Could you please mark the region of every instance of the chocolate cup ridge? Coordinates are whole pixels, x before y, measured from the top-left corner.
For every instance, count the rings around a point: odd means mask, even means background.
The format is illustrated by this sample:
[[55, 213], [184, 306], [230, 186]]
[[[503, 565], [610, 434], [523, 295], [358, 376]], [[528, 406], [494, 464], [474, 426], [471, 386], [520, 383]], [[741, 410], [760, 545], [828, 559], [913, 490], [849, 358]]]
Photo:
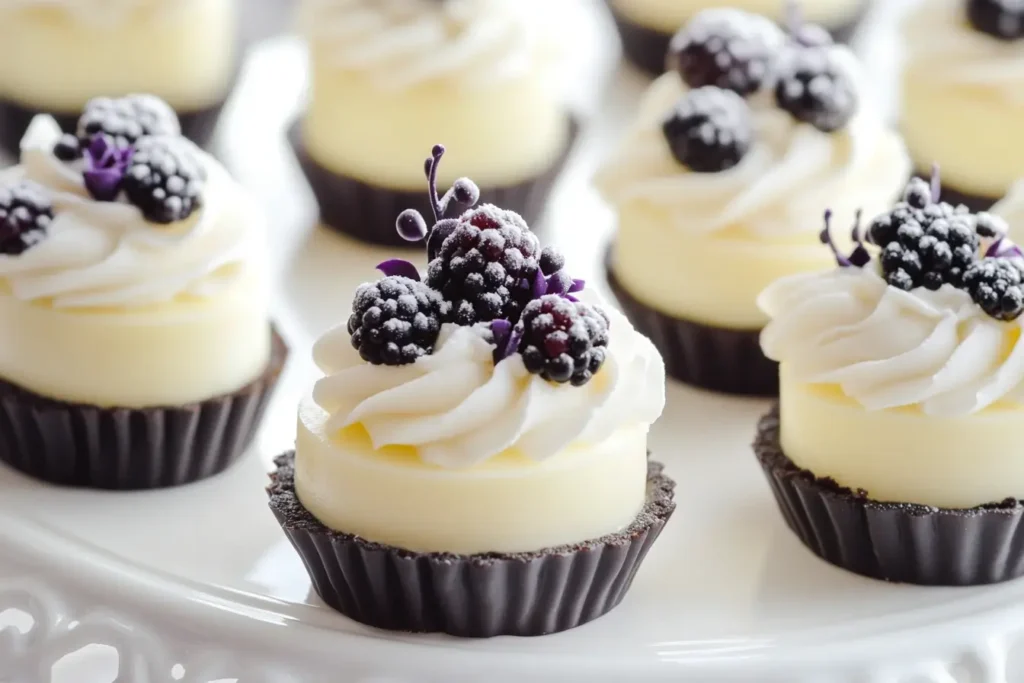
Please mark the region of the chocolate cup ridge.
[[[432, 216], [425, 179], [421, 190], [399, 190], [376, 185], [356, 178], [338, 174], [321, 165], [305, 148], [301, 139], [301, 123], [297, 121], [289, 128], [288, 137], [295, 156], [318, 205], [321, 224], [328, 229], [372, 245], [391, 248], [422, 246], [422, 242], [408, 242], [398, 235], [395, 225], [398, 214], [407, 209], [415, 209], [428, 218]], [[575, 146], [581, 125], [577, 119], [570, 119], [569, 140], [555, 163], [541, 175], [512, 185], [495, 187], [481, 187], [481, 203], [489, 203], [520, 214], [536, 232], [551, 193]], [[454, 205], [449, 210], [448, 217], [457, 216], [462, 210]]]
[[748, 330], [721, 328], [672, 317], [655, 309], [640, 301], [627, 291], [613, 272], [610, 248], [606, 257], [606, 273], [609, 286], [627, 317], [639, 332], [651, 339], [665, 361], [667, 374], [677, 380], [696, 387], [726, 394], [757, 397], [777, 397], [779, 388], [778, 364], [764, 356], [760, 346], [760, 329]]
[[64, 401], [40, 395], [0, 379], [0, 461], [36, 479], [59, 485], [112, 490], [138, 490], [170, 487], [190, 483], [218, 474], [238, 460], [251, 443], [288, 355], [287, 345], [273, 328], [271, 360], [259, 377], [232, 393], [181, 406], [137, 408], [105, 407]]
[[[636, 23], [617, 10], [611, 0], [605, 0], [617, 27], [623, 47], [624, 54], [629, 62], [649, 75], [658, 76], [666, 71], [666, 57], [672, 36], [659, 30]], [[870, 0], [864, 0], [855, 15], [844, 24], [832, 27], [825, 27], [837, 43], [849, 43], [860, 26], [870, 6]]]
[[854, 491], [798, 467], [782, 452], [779, 415], [777, 406], [759, 422], [754, 449], [787, 525], [806, 547], [825, 561], [863, 576], [893, 582], [924, 585], [965, 586], [998, 583], [1024, 576], [1024, 503], [1013, 499], [969, 509], [946, 509], [907, 503], [888, 503], [871, 500], [865, 491]]
[[460, 555], [445, 553], [421, 553], [375, 543], [354, 535], [329, 530], [300, 503], [294, 488], [294, 451], [278, 457], [268, 490], [269, 506], [305, 565], [314, 589], [327, 605], [350, 618], [370, 626], [396, 631], [445, 633], [461, 637], [534, 636], [568, 630], [602, 616], [616, 606], [626, 594], [641, 563], [675, 509], [673, 498], [674, 482], [663, 474], [661, 464], [649, 461], [647, 502], [635, 521], [624, 531], [583, 543], [529, 553]]

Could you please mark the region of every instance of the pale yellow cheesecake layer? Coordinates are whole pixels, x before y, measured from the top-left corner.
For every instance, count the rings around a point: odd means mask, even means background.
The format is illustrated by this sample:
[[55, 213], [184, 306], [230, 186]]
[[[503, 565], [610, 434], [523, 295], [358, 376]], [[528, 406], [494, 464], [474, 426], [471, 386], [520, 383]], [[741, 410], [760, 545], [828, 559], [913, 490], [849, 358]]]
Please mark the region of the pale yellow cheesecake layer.
[[575, 444], [538, 463], [511, 449], [467, 469], [446, 469], [425, 463], [414, 448], [394, 446], [374, 450], [365, 431], [357, 424], [333, 434], [326, 432], [327, 413], [309, 398], [300, 405], [296, 446], [296, 491], [304, 507], [329, 528], [361, 536], [367, 540], [421, 552], [448, 552], [467, 554], [490, 552], [526, 552], [598, 538], [625, 529], [642, 509], [646, 498], [648, 426], [623, 427], [598, 444]]
[[947, 508], [970, 508], [1011, 498], [1024, 498], [1024, 447], [1019, 437], [1020, 424], [1024, 423], [1024, 405], [1013, 402], [997, 403], [976, 413], [941, 418], [927, 415], [917, 406], [869, 411], [831, 385], [808, 385], [795, 380], [783, 362], [780, 381], [781, 435], [783, 452], [797, 465], [821, 477], [828, 477], [849, 488], [865, 490], [872, 500], [911, 503]]
[[86, 19], [57, 4], [0, 8], [0, 95], [37, 109], [64, 112], [78, 111], [90, 98], [142, 92], [158, 95], [181, 112], [210, 106], [223, 99], [233, 76], [237, 60], [238, 9], [236, 0], [176, 0], [172, 7], [169, 0], [111, 12], [111, 16]]
[[[785, 0], [729, 0], [725, 1], [691, 0], [611, 0], [615, 10], [638, 24], [666, 33], [674, 33], [696, 14], [702, 10], [715, 7], [727, 7], [762, 14], [780, 19], [785, 17]], [[863, 0], [811, 0], [800, 3], [801, 15], [808, 21], [830, 27], [842, 26], [852, 21], [859, 13]]]

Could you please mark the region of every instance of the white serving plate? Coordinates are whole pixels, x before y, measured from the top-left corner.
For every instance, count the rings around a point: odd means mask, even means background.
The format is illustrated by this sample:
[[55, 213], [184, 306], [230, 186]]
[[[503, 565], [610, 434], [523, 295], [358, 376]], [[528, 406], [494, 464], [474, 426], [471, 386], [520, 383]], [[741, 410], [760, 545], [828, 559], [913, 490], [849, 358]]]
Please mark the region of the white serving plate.
[[[63, 683], [142, 683], [174, 681], [425, 683], [464, 681], [499, 683], [696, 681], [890, 683], [1005, 683], [1024, 680], [1024, 582], [977, 589], [923, 588], [883, 584], [840, 571], [811, 556], [786, 529], [750, 450], [755, 422], [769, 403], [713, 396], [671, 383], [666, 414], [652, 431], [651, 448], [678, 483], [678, 511], [644, 565], [623, 605], [606, 617], [568, 633], [532, 639], [500, 638], [482, 641], [380, 632], [358, 625], [324, 607], [312, 592], [304, 569], [267, 508], [263, 487], [272, 456], [289, 447], [294, 434], [294, 405], [316, 376], [307, 351], [316, 335], [345, 318], [355, 284], [373, 277], [373, 266], [388, 255], [313, 229], [314, 210], [280, 133], [297, 110], [302, 90], [302, 51], [292, 38], [262, 47], [253, 57], [221, 140], [225, 158], [242, 181], [264, 202], [269, 215], [280, 288], [275, 309], [294, 354], [254, 454], [218, 478], [176, 490], [123, 494], [55, 489], [0, 469], [0, 629], [0, 683], [39, 683], [52, 680]], [[606, 24], [585, 13], [572, 18], [580, 36], [577, 104], [597, 113], [553, 202], [548, 224], [556, 227], [550, 239], [567, 253], [571, 269], [603, 289], [600, 261], [613, 221], [588, 185], [589, 176], [627, 118], [644, 83], [627, 69], [616, 73], [605, 96], [597, 97], [615, 55]], [[872, 56], [885, 72], [892, 71], [887, 53], [872, 48]], [[580, 13], [588, 0], [562, 0]]]

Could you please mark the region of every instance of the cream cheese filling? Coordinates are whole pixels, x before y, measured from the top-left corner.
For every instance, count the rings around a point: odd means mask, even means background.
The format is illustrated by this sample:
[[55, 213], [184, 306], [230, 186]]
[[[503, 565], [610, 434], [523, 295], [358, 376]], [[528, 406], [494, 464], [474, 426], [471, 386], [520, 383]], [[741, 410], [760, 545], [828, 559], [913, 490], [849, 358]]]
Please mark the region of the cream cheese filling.
[[327, 527], [372, 541], [420, 552], [448, 552], [461, 554], [526, 552], [594, 539], [626, 528], [642, 509], [646, 497], [648, 425], [622, 427], [597, 445], [576, 443], [540, 463], [512, 449], [467, 469], [446, 469], [424, 463], [412, 447], [392, 446], [374, 450], [365, 431], [358, 424], [333, 434], [325, 429], [330, 415], [309, 398], [300, 405], [296, 446], [296, 492], [303, 505]]
[[223, 99], [232, 81], [237, 61], [238, 8], [236, 0], [164, 0], [147, 6], [124, 9], [125, 16], [112, 17], [110, 21], [86, 21], [66, 7], [43, 4], [0, 8], [0, 95], [34, 109], [59, 112], [77, 112], [94, 96], [118, 96], [138, 92], [152, 93], [164, 99], [178, 111], [188, 111], [210, 106]]

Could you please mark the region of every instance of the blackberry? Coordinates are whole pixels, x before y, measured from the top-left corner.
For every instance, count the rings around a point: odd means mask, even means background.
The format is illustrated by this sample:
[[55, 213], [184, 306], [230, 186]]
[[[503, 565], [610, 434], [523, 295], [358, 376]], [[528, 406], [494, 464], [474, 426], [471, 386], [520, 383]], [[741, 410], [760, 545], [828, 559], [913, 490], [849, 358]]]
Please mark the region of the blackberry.
[[990, 316], [999, 320], [1008, 321], [1014, 320], [1024, 312], [1024, 272], [1014, 259], [999, 257], [982, 258], [973, 263], [963, 275], [964, 286], [974, 302], [978, 305]]
[[30, 181], [22, 181], [12, 185], [0, 186], [0, 253], [11, 256], [16, 256], [26, 251], [44, 238], [53, 219], [53, 209], [52, 204], [43, 187]]
[[73, 134], [68, 133], [61, 136], [61, 137], [55, 145], [53, 151], [54, 156], [62, 161], [69, 162], [74, 161], [82, 157], [83, 151], [82, 146], [78, 138]]
[[709, 173], [724, 171], [737, 165], [750, 148], [753, 132], [753, 126], [748, 105], [740, 96], [731, 91], [709, 86], [690, 91], [681, 98], [673, 111], [663, 124], [663, 133], [676, 160], [694, 172]]
[[732, 9], [712, 9], [700, 13], [685, 27], [672, 38], [668, 54], [668, 69], [677, 71], [690, 88], [713, 86], [733, 91], [742, 96], [750, 95], [760, 89], [770, 74], [773, 61], [783, 42], [783, 34], [772, 22], [760, 16]]
[[1024, 38], [1024, 0], [967, 0], [967, 17], [974, 28], [998, 39], [1009, 41]]
[[488, 204], [484, 204], [463, 214], [454, 228], [441, 244], [434, 259], [428, 264], [426, 283], [453, 305], [445, 322], [467, 325], [503, 318], [513, 322], [517, 321], [524, 305], [529, 300], [531, 284], [538, 271], [539, 242], [520, 215]]
[[609, 336], [609, 321], [604, 312], [583, 302], [575, 302], [558, 295], [546, 295], [530, 302], [523, 311], [520, 324], [522, 333], [519, 349], [527, 370], [549, 381], [582, 386], [588, 382], [604, 363]]
[[915, 248], [906, 246], [897, 240], [887, 245], [882, 251], [880, 258], [883, 274], [887, 282], [891, 285], [908, 291], [920, 286], [923, 267], [921, 257]]
[[1008, 225], [1004, 219], [987, 212], [979, 212], [975, 217], [975, 232], [979, 237], [987, 239], [998, 239], [1005, 236], [1008, 231]]
[[140, 209], [147, 220], [156, 223], [167, 224], [187, 219], [202, 203], [202, 194], [206, 178], [205, 170], [188, 143], [181, 138], [159, 137], [142, 137], [133, 146], [133, 153], [122, 182], [122, 187], [129, 201]]
[[931, 183], [916, 177], [909, 182], [904, 191], [903, 200], [910, 208], [917, 209], [924, 209], [933, 202]]
[[539, 266], [542, 272], [546, 276], [550, 276], [562, 270], [565, 264], [565, 258], [560, 252], [550, 247], [546, 247], [542, 250], [539, 262]]
[[363, 284], [356, 291], [347, 327], [353, 346], [365, 361], [378, 365], [401, 365], [411, 363], [420, 357], [433, 352], [448, 305], [437, 292], [418, 281], [399, 276], [387, 276], [376, 282]]
[[824, 132], [830, 132], [840, 129], [851, 119], [858, 105], [858, 98], [853, 78], [838, 60], [834, 51], [828, 48], [791, 48], [782, 60], [775, 89], [775, 98], [778, 105], [800, 121], [808, 123]]
[[76, 133], [82, 147], [87, 146], [94, 136], [102, 133], [110, 136], [118, 147], [125, 148], [130, 146], [143, 136], [152, 135], [162, 135], [175, 136], [181, 133], [180, 125], [175, 113], [167, 103], [153, 95], [131, 95], [121, 98], [98, 97], [88, 102], [78, 122]]

